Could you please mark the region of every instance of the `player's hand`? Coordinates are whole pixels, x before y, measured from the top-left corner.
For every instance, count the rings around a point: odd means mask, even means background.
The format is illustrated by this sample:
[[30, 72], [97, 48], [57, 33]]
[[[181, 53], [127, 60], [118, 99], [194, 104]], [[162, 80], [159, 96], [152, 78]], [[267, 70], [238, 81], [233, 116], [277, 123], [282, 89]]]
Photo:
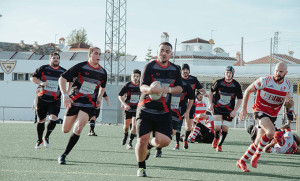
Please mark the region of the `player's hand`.
[[71, 105], [73, 102], [73, 100], [68, 96], [64, 96], [63, 100], [64, 104], [64, 105], [67, 109], [71, 107]]
[[289, 93], [288, 92], [286, 96], [286, 100], [285, 104], [287, 108], [291, 108], [293, 105], [293, 99]]
[[163, 91], [163, 89], [160, 85], [159, 87], [160, 83], [159, 81], [154, 87], [150, 87], [150, 91], [152, 94], [156, 94], [160, 95]]
[[44, 87], [48, 85], [48, 83], [46, 82], [41, 82], [40, 85]]
[[101, 105], [101, 99], [97, 98], [96, 104], [96, 108], [99, 109], [100, 109]]
[[211, 104], [209, 104], [208, 110], [211, 111], [213, 111], [213, 105]]
[[246, 120], [246, 119], [248, 116], [247, 110], [242, 109], [239, 115], [239, 118], [241, 121]]
[[230, 117], [235, 118], [237, 112], [238, 111], [234, 110], [230, 113]]
[[122, 104], [123, 108], [125, 111], [128, 111], [132, 108], [127, 104]]
[[108, 100], [107, 102], [107, 106], [110, 106], [110, 104]]
[[187, 110], [183, 115], [184, 118], [188, 119], [189, 117], [189, 112]]

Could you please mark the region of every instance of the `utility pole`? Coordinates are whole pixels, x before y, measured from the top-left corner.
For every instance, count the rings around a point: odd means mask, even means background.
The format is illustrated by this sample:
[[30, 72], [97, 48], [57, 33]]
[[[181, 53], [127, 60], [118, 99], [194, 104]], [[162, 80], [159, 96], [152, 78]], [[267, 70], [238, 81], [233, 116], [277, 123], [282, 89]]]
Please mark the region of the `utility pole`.
[[272, 75], [272, 37], [270, 40], [270, 75]]
[[279, 38], [279, 32], [275, 32], [274, 37], [273, 52], [274, 54], [278, 54], [278, 50]]
[[241, 65], [239, 66], [243, 66], [243, 37], [241, 37]]

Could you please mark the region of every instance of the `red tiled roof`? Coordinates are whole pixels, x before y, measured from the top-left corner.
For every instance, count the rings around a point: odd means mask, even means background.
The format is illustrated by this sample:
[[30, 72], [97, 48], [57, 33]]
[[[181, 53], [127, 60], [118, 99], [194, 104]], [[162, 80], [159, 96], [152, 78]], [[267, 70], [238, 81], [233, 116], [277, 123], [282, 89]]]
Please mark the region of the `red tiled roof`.
[[[281, 54], [274, 54], [274, 56], [272, 56], [272, 63], [274, 63], [283, 62], [289, 64], [291, 63], [289, 61], [293, 62], [297, 64], [300, 64], [300, 59], [297, 59], [287, 55]], [[271, 63], [270, 60], [270, 56], [266, 56], [249, 62], [246, 62], [246, 64], [269, 64]]]
[[[236, 58], [228, 57], [211, 56], [204, 56], [188, 55], [185, 55], [181, 56], [175, 56], [175, 59], [216, 59], [227, 60], [231, 60], [236, 61]], [[153, 56], [155, 57], [152, 57], [152, 59], [157, 59], [157, 56]], [[173, 57], [174, 56], [170, 57], [173, 58]]]
[[188, 40], [181, 43], [205, 43], [209, 44], [209, 41], [204, 40], [199, 38], [195, 38], [195, 39]]
[[90, 45], [88, 45], [85, 43], [76, 43], [69, 45], [71, 46], [70, 49], [72, 48], [76, 48], [89, 49], [90, 47]]

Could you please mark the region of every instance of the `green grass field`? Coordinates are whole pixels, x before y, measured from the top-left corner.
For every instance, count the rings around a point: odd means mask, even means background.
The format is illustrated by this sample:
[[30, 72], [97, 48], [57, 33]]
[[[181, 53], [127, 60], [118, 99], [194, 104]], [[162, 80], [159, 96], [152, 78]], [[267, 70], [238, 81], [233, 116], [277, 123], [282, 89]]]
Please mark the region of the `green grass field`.
[[57, 160], [58, 156], [63, 152], [68, 141], [70, 134], [63, 134], [61, 131], [61, 125], [57, 125], [50, 138], [51, 147], [38, 150], [34, 149], [36, 141], [36, 125], [29, 123], [0, 123], [0, 180], [106, 180], [264, 180], [300, 180], [300, 155], [281, 155], [263, 154], [259, 162], [258, 168], [252, 168], [248, 161], [248, 167], [252, 171], [249, 173], [242, 173], [235, 165], [236, 162], [246, 150], [250, 143], [250, 137], [245, 130], [237, 130], [231, 129], [223, 146], [223, 153], [218, 153], [212, 148], [210, 144], [191, 144], [188, 150], [173, 151], [174, 141], [168, 147], [164, 148], [162, 158], [154, 158], [155, 149], [151, 150], [151, 155], [147, 162], [147, 178], [140, 178], [136, 177], [137, 165], [134, 150], [126, 150], [125, 146], [121, 146], [122, 135], [122, 126], [104, 125], [97, 125], [95, 129], [99, 137], [91, 137], [87, 136], [89, 128], [87, 124], [77, 144], [66, 159], [68, 165], [58, 165]]

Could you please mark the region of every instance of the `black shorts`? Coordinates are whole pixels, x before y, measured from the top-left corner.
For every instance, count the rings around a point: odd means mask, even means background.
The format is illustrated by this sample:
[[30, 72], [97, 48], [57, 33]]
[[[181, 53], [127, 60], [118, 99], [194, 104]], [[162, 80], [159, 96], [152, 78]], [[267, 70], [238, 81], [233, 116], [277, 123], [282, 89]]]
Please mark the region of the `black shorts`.
[[100, 112], [100, 107], [99, 109], [95, 108], [95, 114], [96, 120], [99, 116]]
[[230, 113], [232, 113], [226, 109], [214, 108], [213, 116], [214, 115], [222, 115], [222, 119], [228, 121], [232, 121], [233, 119], [234, 118], [230, 117]]
[[95, 108], [87, 107], [80, 107], [76, 106], [72, 106], [66, 111], [65, 116], [73, 116], [78, 114], [80, 110], [88, 114], [89, 118], [89, 121], [94, 115], [95, 117]]
[[132, 119], [132, 117], [136, 117], [136, 112], [132, 112], [124, 111], [124, 115], [125, 119]]
[[170, 113], [155, 115], [141, 111], [137, 118], [137, 133], [138, 137], [140, 137], [152, 131], [154, 132], [158, 132], [167, 136], [171, 139], [172, 135], [172, 120], [171, 115]]
[[286, 115], [288, 120], [293, 120], [294, 118], [293, 113], [292, 112], [288, 112]]
[[196, 106], [194, 104], [191, 108], [189, 115], [189, 119], [194, 119], [194, 115]]
[[40, 120], [41, 120], [45, 119], [47, 115], [48, 115], [54, 114], [57, 118], [60, 111], [61, 103], [61, 101], [60, 100], [52, 102], [47, 102], [45, 101], [40, 98], [38, 98], [37, 103], [37, 108], [36, 112], [39, 119]]
[[178, 128], [179, 122], [177, 121], [172, 120], [172, 124], [173, 130], [177, 130]]
[[277, 118], [278, 117], [272, 117], [262, 112], [254, 112], [254, 115], [256, 120], [261, 119], [264, 117], [268, 117], [275, 126], [275, 122]]
[[212, 143], [214, 139], [214, 135], [211, 131], [208, 135], [204, 136], [203, 136], [200, 134], [196, 137], [195, 142], [202, 143]]

